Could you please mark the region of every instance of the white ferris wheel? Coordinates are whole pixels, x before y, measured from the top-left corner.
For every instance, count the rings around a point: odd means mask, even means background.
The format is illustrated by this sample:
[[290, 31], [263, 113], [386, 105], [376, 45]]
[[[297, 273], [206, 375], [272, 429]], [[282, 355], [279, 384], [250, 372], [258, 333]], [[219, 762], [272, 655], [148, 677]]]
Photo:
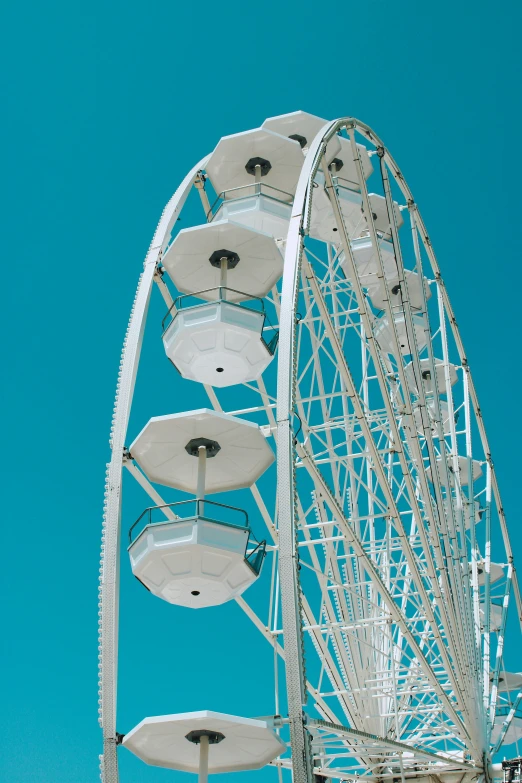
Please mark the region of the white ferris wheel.
[[[271, 764], [280, 780], [292, 773], [295, 783], [331, 780], [440, 783], [487, 783], [500, 774], [490, 760], [501, 747], [522, 738], [522, 674], [504, 670], [503, 651], [508, 611], [522, 622], [522, 606], [499, 489], [477, 396], [456, 321], [431, 242], [412, 193], [391, 154], [371, 128], [352, 117], [329, 122], [301, 111], [267, 119], [260, 128], [225, 137], [189, 172], [165, 208], [146, 257], [123, 346], [111, 436], [111, 458], [107, 472], [100, 575], [99, 670], [99, 718], [103, 732], [102, 781], [118, 783], [118, 752], [132, 752], [150, 765], [195, 772], [204, 783], [209, 773], [253, 769]], [[234, 716], [209, 711], [147, 717], [125, 735], [118, 733], [116, 709], [119, 569], [130, 569], [154, 600], [192, 608], [194, 624], [200, 608], [234, 601], [260, 632], [274, 661], [275, 716]], [[188, 400], [195, 383], [205, 387], [208, 406], [194, 410], [153, 410], [140, 431], [127, 431], [150, 296], [164, 297], [163, 341], [178, 399]], [[132, 519], [120, 519], [123, 475], [143, 488], [145, 500]], [[178, 230], [177, 217], [195, 187], [203, 207], [200, 224]], [[237, 503], [237, 490], [249, 488], [254, 514]], [[278, 675], [278, 660], [284, 661], [284, 677]]]

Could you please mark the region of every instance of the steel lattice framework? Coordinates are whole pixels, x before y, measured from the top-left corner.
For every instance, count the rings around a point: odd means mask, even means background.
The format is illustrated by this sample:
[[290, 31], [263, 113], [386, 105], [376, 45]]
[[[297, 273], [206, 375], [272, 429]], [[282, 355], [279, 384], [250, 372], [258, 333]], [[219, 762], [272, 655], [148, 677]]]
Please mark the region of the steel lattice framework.
[[[432, 246], [417, 205], [403, 175], [383, 143], [368, 126], [352, 117], [327, 123], [309, 146], [296, 190], [284, 251], [284, 275], [266, 300], [272, 322], [280, 325], [277, 370], [243, 386], [244, 407], [226, 412], [258, 421], [278, 452], [270, 495], [253, 486], [252, 495], [271, 541], [265, 567], [271, 574], [264, 614], [242, 597], [235, 600], [285, 663], [286, 683], [276, 682], [276, 690], [286, 687], [287, 717], [274, 724], [290, 728], [291, 757], [274, 762], [279, 769], [292, 768], [295, 781], [309, 783], [314, 775], [344, 779], [399, 780], [434, 777], [445, 783], [488, 777], [491, 754], [501, 746], [517, 707], [498, 692], [508, 608], [512, 597], [522, 624], [522, 605], [497, 479], [475, 389], [458, 327]], [[121, 490], [124, 467], [158, 505], [162, 498], [124, 449], [149, 300], [155, 283], [169, 308], [174, 301], [160, 266], [178, 216], [193, 185], [199, 190], [208, 221], [214, 216], [203, 187], [207, 155], [189, 173], [165, 208], [147, 255], [123, 346], [111, 437], [112, 456], [107, 471], [100, 577], [100, 721], [103, 731], [102, 780], [107, 783], [117, 782], [116, 700]], [[328, 142], [338, 134], [349, 141], [356, 166], [367, 236], [376, 258], [382, 301], [378, 312], [370, 300], [352, 249], [354, 230], [344, 219], [340, 197], [341, 181], [324, 161]], [[393, 285], [386, 269], [358, 145], [360, 140], [371, 150], [385, 200], [396, 267]], [[332, 244], [309, 239], [309, 229], [320, 174], [335, 217], [338, 241]], [[224, 410], [219, 389], [206, 387], [212, 408]], [[399, 233], [397, 199], [406, 222]], [[387, 349], [382, 340], [382, 319], [387, 319]]]

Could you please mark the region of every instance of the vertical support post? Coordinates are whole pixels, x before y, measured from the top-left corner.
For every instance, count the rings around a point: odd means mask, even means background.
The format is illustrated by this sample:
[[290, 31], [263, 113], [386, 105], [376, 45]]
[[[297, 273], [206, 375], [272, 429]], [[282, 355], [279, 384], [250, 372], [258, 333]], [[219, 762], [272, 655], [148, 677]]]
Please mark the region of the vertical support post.
[[197, 512], [199, 515], [201, 507], [201, 513], [204, 513], [204, 505], [199, 503], [204, 500], [205, 494], [206, 463], [207, 455], [207, 450], [205, 444], [198, 447], [198, 463], [197, 486], [196, 494], [197, 498]]
[[208, 771], [209, 749], [209, 735], [201, 735], [199, 745], [200, 749], [199, 766], [198, 783], [208, 783]]
[[219, 299], [223, 298], [223, 292], [222, 294], [223, 289], [226, 289], [227, 283], [228, 262], [228, 258], [224, 257], [220, 261], [220, 284]]
[[256, 195], [261, 193], [261, 178], [262, 176], [261, 167], [260, 163], [255, 166], [255, 184], [256, 182], [255, 191]]

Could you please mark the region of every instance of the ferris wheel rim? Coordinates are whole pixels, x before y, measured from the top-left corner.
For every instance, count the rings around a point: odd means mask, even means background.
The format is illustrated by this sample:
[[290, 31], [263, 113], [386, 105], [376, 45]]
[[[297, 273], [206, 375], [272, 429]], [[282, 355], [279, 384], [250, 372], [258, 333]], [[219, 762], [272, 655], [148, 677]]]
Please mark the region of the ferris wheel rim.
[[133, 389], [141, 347], [141, 342], [156, 265], [168, 241], [169, 234], [189, 192], [195, 175], [205, 165], [208, 155], [190, 170], [163, 210], [144, 262], [144, 267], [140, 277], [122, 349], [110, 436], [111, 458], [106, 471], [104, 513], [100, 562], [99, 593], [99, 653], [98, 657], [99, 663], [99, 721], [103, 734], [103, 753], [100, 757], [100, 769], [103, 783], [118, 783], [117, 758], [118, 733], [116, 729], [117, 663], [117, 637], [119, 590], [119, 515], [125, 440]]

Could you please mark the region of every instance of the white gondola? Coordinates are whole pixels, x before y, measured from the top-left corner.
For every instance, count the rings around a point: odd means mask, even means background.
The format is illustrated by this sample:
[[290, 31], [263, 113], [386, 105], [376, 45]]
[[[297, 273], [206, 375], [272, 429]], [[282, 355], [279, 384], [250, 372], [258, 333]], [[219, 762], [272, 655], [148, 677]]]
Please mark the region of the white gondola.
[[[367, 227], [362, 211], [362, 199], [360, 195], [357, 174], [350, 143], [346, 137], [334, 136], [327, 144], [324, 161], [335, 175], [342, 212], [350, 235], [363, 231]], [[325, 188], [325, 181], [323, 171], [317, 171], [315, 178], [309, 234], [311, 238], [332, 242], [338, 242], [338, 231], [330, 199]], [[298, 141], [306, 154], [312, 140], [326, 123], [322, 118], [303, 112], [296, 112], [267, 119], [261, 126]], [[357, 144], [366, 180], [372, 174], [373, 168], [365, 145]]]
[[274, 195], [261, 191], [258, 195], [240, 196], [233, 200], [223, 201], [216, 213], [216, 220], [229, 219], [266, 233], [280, 240], [286, 240], [291, 212], [291, 206], [278, 198], [274, 190]]
[[[489, 625], [490, 632], [496, 633], [500, 630], [501, 626], [502, 616], [502, 607], [496, 604], [491, 602], [490, 605], [490, 627]], [[480, 614], [482, 625], [485, 621], [485, 602], [480, 602]], [[500, 685], [499, 688], [500, 691]]]
[[221, 259], [225, 257], [227, 270], [228, 300], [234, 302], [243, 301], [253, 297], [262, 298], [268, 293], [281, 277], [283, 270], [283, 257], [273, 237], [250, 227], [224, 220], [181, 230], [162, 259], [162, 264], [179, 291], [184, 294], [198, 293], [200, 299], [215, 300], [217, 289], [221, 284]]
[[[405, 286], [400, 282], [396, 268], [392, 275], [386, 274], [389, 296], [390, 305], [395, 310], [403, 306], [404, 300], [407, 296], [413, 310], [422, 310], [424, 299], [428, 300], [431, 296], [430, 288], [424, 279], [424, 291], [421, 290], [421, 280], [416, 272], [405, 270], [404, 274]], [[368, 279], [366, 286], [368, 295], [370, 298], [373, 306], [378, 310], [384, 310], [386, 306], [387, 295], [384, 285], [375, 275], [372, 279]]]
[[[411, 307], [415, 310], [422, 310], [424, 299], [429, 300], [432, 294], [425, 278], [423, 290], [421, 290], [421, 282], [417, 273], [409, 270], [404, 271], [405, 286], [401, 286], [392, 243], [384, 239], [380, 239], [379, 244], [382, 262], [390, 296], [390, 306], [396, 309], [403, 306], [403, 301], [407, 294]], [[353, 256], [360, 280], [361, 286], [366, 289], [373, 306], [378, 310], [384, 310], [386, 305], [386, 293], [382, 280], [378, 278], [379, 262], [371, 241], [367, 235], [352, 241], [351, 245]], [[341, 266], [349, 280], [349, 266], [343, 252], [341, 259]]]
[[[504, 693], [522, 691], [522, 672], [511, 672], [503, 671], [499, 673], [498, 684], [498, 688], [499, 692]], [[495, 607], [496, 609], [500, 609], [500, 607]], [[493, 675], [490, 679], [493, 680]]]
[[[440, 394], [447, 394], [446, 373], [444, 362], [440, 359], [434, 358], [433, 362], [436, 375], [436, 387], [432, 377], [431, 364], [428, 358], [420, 359], [421, 376], [425, 393], [429, 395], [434, 394], [437, 389]], [[411, 362], [405, 366], [405, 374], [409, 385], [412, 391], [418, 395], [419, 390], [415, 375], [413, 364]], [[453, 386], [458, 381], [457, 369], [455, 365], [448, 363], [448, 370], [450, 385]]]
[[[458, 460], [458, 473], [460, 486], [464, 487], [469, 485], [469, 467], [467, 458], [459, 455]], [[455, 488], [455, 471], [452, 457], [447, 455], [448, 476], [451, 488]], [[480, 478], [483, 472], [481, 463], [477, 460], [472, 460], [472, 468], [473, 482]], [[442, 486], [446, 487], [446, 477], [441, 466], [441, 457], [437, 457], [437, 466], [438, 464], [437, 478], [441, 483]], [[426, 470], [430, 482], [433, 482], [431, 467], [427, 465]]]
[[[461, 486], [467, 486], [470, 480], [468, 459], [462, 456], [458, 456], [458, 472]], [[476, 481], [483, 473], [481, 463], [477, 460], [472, 460], [472, 473], [473, 481]], [[454, 472], [453, 464], [450, 458], [448, 458], [450, 473]]]
[[[356, 235], [366, 229], [366, 222], [364, 218], [356, 168], [349, 140], [341, 136], [333, 136], [327, 144], [323, 164], [329, 166], [332, 173], [336, 178], [337, 191], [345, 223], [350, 235]], [[314, 182], [314, 196], [312, 202], [309, 236], [315, 239], [335, 243], [339, 241], [338, 230], [331, 202], [325, 187], [325, 181], [323, 171], [317, 171]], [[303, 112], [295, 112], [267, 119], [262, 127], [276, 132], [298, 141], [306, 155], [312, 140], [326, 123], [322, 118]], [[368, 151], [364, 145], [358, 143], [357, 147], [361, 160], [365, 177], [369, 178], [373, 171]]]
[[148, 423], [131, 445], [130, 449], [132, 456], [146, 474], [150, 481], [181, 490], [194, 495], [198, 488], [198, 463], [186, 449], [188, 442], [198, 438], [205, 438], [216, 442], [220, 447], [206, 464], [205, 485], [205, 494], [228, 491], [251, 486], [274, 461], [274, 455], [258, 425], [241, 418], [209, 409], [201, 409], [151, 418]]
[[[479, 524], [482, 520], [484, 516], [484, 508], [480, 506], [480, 505], [477, 501], [474, 505], [474, 518], [475, 524]], [[470, 523], [471, 517], [470, 508], [468, 504], [466, 504], [463, 509], [464, 515], [464, 522], [466, 530], [469, 530], [471, 526]], [[448, 519], [450, 519], [452, 513], [448, 499], [446, 498], [443, 502], [446, 513]]]
[[[404, 312], [398, 312], [393, 316], [398, 336], [400, 349], [402, 356], [410, 355], [417, 351], [423, 350], [427, 344], [426, 327], [426, 322], [424, 316], [418, 313], [413, 315], [413, 324], [415, 336], [415, 346], [409, 339]], [[396, 352], [395, 345], [394, 330], [389, 321], [388, 316], [385, 315], [375, 320], [374, 336], [382, 351], [394, 355]]]
[[[366, 288], [375, 283], [379, 269], [378, 258], [371, 240], [366, 231], [365, 235], [352, 240], [351, 245], [352, 253], [362, 286]], [[390, 241], [380, 238], [379, 241], [379, 246], [381, 257], [387, 279], [392, 279], [397, 273], [397, 265], [393, 249], [393, 245]], [[341, 265], [346, 276], [350, 277], [349, 267], [343, 252], [341, 255]]]
[[[150, 480], [186, 491], [196, 496], [195, 501], [183, 501], [146, 510], [129, 531], [129, 554], [133, 573], [144, 586], [154, 594], [170, 603], [195, 608], [217, 605], [234, 598], [244, 592], [259, 576], [265, 551], [265, 543], [253, 539], [246, 513], [241, 509], [205, 499], [205, 494], [251, 486], [273, 461], [274, 455], [257, 425], [229, 415], [203, 409], [196, 411], [151, 419], [131, 447], [131, 454]], [[153, 520], [153, 512], [166, 510], [172, 518], [177, 512], [186, 514], [181, 518], [158, 522]], [[141, 531], [133, 537], [135, 529]]]
[[[269, 118], [263, 123], [262, 127], [295, 140], [300, 144], [305, 154], [307, 153], [310, 145], [317, 133], [327, 124], [327, 120], [305, 112], [299, 111], [287, 114]], [[339, 176], [355, 188], [359, 188], [358, 179], [350, 143], [347, 138], [336, 135], [327, 143], [325, 155], [325, 162], [328, 166], [335, 157], [339, 160], [334, 169], [337, 173], [344, 172]], [[373, 172], [373, 167], [366, 147], [361, 144], [356, 144], [362, 162], [365, 178], [368, 179]]]
[[513, 717], [510, 719], [508, 727], [504, 734], [504, 722], [505, 718], [499, 716], [494, 723], [491, 734], [491, 742], [495, 744], [502, 732], [504, 735], [504, 744], [508, 745], [517, 742], [522, 739], [522, 717]]
[[278, 335], [267, 320], [263, 298], [282, 275], [283, 259], [274, 238], [253, 229], [228, 221], [220, 221], [181, 231], [165, 254], [163, 265], [178, 290], [188, 295], [178, 297], [169, 313], [172, 317], [162, 336], [167, 356], [185, 378], [218, 387], [223, 387], [255, 380], [261, 375], [273, 358]]
[[[428, 413], [430, 426], [431, 430], [434, 435], [438, 436], [440, 428], [437, 418], [437, 412], [435, 400], [432, 398], [427, 400], [426, 409]], [[445, 400], [440, 400], [439, 405], [444, 434], [449, 434], [450, 430], [450, 415], [448, 404]], [[422, 412], [420, 406], [416, 404], [413, 408], [414, 419], [417, 430], [422, 436], [423, 433], [423, 421]]]
[[[335, 189], [346, 230], [350, 238], [355, 241], [366, 236], [368, 229], [367, 217], [364, 212], [362, 197], [359, 190], [355, 188], [351, 179], [345, 179], [335, 167], [337, 158], [329, 166], [334, 175]], [[325, 186], [325, 180], [323, 172], [317, 172], [314, 182], [314, 192], [310, 222], [309, 237], [335, 244], [339, 244], [339, 234], [330, 197]], [[389, 240], [391, 235], [390, 222], [387, 214], [384, 197], [375, 194], [368, 194], [375, 228], [384, 241]], [[395, 221], [398, 229], [402, 226], [404, 222], [397, 203], [394, 202]], [[377, 266], [376, 255], [372, 253], [371, 257], [376, 270]]]
[[[497, 563], [490, 563], [490, 567], [489, 571], [490, 575], [490, 584], [500, 581], [505, 576], [505, 571], [502, 565]], [[486, 577], [486, 568], [484, 563], [479, 563], [477, 566], [478, 581], [479, 587], [483, 587], [485, 585]]]
[[173, 715], [167, 715], [145, 718], [123, 738], [123, 746], [149, 765], [199, 774], [199, 783], [205, 783], [208, 774], [224, 773], [260, 769], [286, 751], [286, 746], [266, 721], [246, 718], [209, 711], [200, 711]]
[[[339, 244], [339, 237], [338, 228], [330, 198], [326, 189], [324, 176], [323, 172], [317, 172], [314, 182], [314, 190], [309, 230], [309, 236], [314, 239], [335, 244]], [[362, 209], [362, 198], [359, 192], [347, 186], [339, 185], [337, 189], [340, 207], [348, 234], [352, 236], [357, 236], [363, 233], [368, 227]]]
[[[391, 233], [390, 218], [387, 207], [385, 198], [379, 194], [369, 193], [369, 200], [375, 229], [382, 238], [386, 241], [391, 240]], [[393, 201], [393, 209], [396, 228], [400, 229], [404, 222], [398, 203]]]
[[286, 238], [291, 211], [291, 204], [304, 158], [298, 142], [265, 129], [256, 129], [222, 138], [211, 155], [206, 166], [206, 172], [221, 202], [215, 212], [213, 219], [219, 220], [230, 219], [256, 229], [277, 238]]
[[265, 311], [234, 304], [224, 300], [197, 305], [180, 309], [164, 332], [163, 340], [166, 353], [183, 377], [205, 384], [222, 387], [243, 383], [259, 378], [273, 358], [277, 334], [271, 331], [272, 337], [267, 343], [263, 334], [266, 321]]
[[[307, 153], [310, 145], [318, 132], [328, 123], [320, 117], [299, 111], [270, 118], [263, 123], [262, 128], [285, 136], [298, 142], [303, 150], [303, 154]], [[348, 141], [336, 135], [327, 144], [325, 155], [325, 160], [328, 165], [335, 158], [346, 158], [347, 162], [352, 160], [351, 152]], [[368, 157], [368, 163], [371, 170], [371, 164]]]
[[[238, 518], [238, 525], [212, 519], [216, 514], [215, 505], [209, 500], [202, 502], [196, 501], [196, 514], [192, 517], [174, 521], [147, 524], [129, 546], [129, 553], [133, 574], [153, 594], [172, 604], [194, 608], [200, 608], [222, 604], [240, 595], [255, 582], [261, 570], [265, 549], [264, 542], [253, 544], [248, 527]], [[219, 507], [218, 512], [226, 511], [234, 519], [234, 507]]]

